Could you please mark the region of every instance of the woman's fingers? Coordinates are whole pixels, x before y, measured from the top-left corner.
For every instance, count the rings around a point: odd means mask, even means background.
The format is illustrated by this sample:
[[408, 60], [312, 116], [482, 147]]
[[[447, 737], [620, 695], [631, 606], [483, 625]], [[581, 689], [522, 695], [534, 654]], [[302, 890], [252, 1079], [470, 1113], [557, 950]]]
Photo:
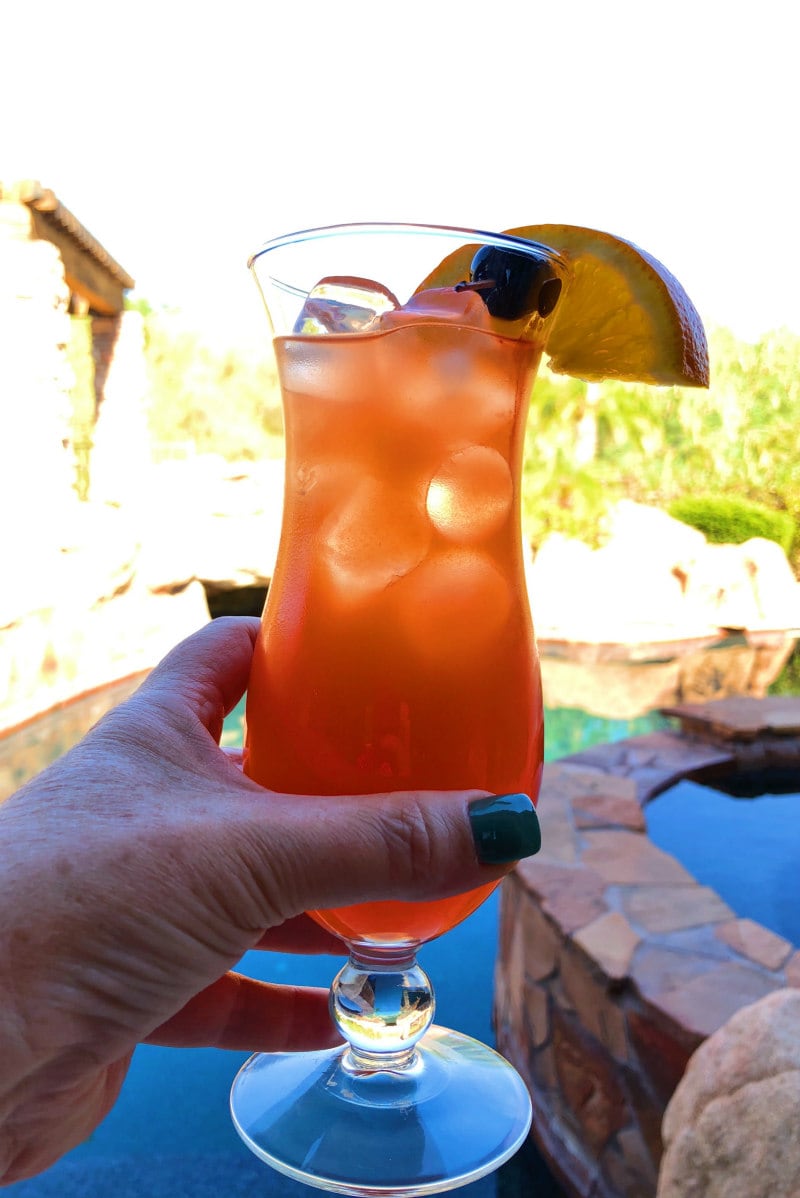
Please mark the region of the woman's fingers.
[[146, 1038], [147, 1043], [175, 1047], [210, 1047], [251, 1052], [293, 1051], [330, 1047], [340, 1042], [329, 1015], [327, 990], [308, 987], [277, 986], [234, 973], [228, 973], [196, 995], [179, 1011]]
[[253, 650], [260, 625], [259, 619], [247, 617], [223, 617], [213, 621], [175, 647], [152, 672], [144, 682], [138, 693], [171, 708], [188, 707], [218, 743], [224, 718], [234, 707], [244, 693], [247, 686]]
[[342, 940], [320, 926], [308, 915], [302, 914], [287, 920], [281, 924], [268, 930], [253, 948], [285, 953], [310, 954], [327, 954], [343, 957], [347, 955], [347, 948]]
[[[538, 850], [538, 826], [533, 805], [524, 795], [490, 796], [478, 791], [407, 791], [388, 794], [326, 797], [278, 794], [256, 785], [216, 744], [224, 717], [246, 688], [254, 643], [260, 626], [257, 619], [235, 618], [215, 621], [175, 648], [151, 675], [140, 692], [105, 723], [112, 754], [102, 800], [107, 807], [113, 764], [119, 804], [128, 806], [153, 840], [153, 855], [192, 864], [189, 890], [213, 901], [225, 936], [235, 921], [239, 931], [253, 934], [249, 948], [266, 930], [306, 911], [381, 899], [422, 900], [441, 898], [497, 882], [514, 861]], [[177, 888], [185, 885], [182, 870], [166, 878]], [[214, 872], [201, 877], [196, 866], [208, 869], [214, 861]]]

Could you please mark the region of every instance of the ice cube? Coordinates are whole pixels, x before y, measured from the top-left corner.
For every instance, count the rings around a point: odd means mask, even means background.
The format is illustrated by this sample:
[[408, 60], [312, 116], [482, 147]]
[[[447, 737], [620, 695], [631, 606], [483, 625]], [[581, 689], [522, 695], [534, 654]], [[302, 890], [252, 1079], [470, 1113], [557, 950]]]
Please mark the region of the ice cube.
[[[490, 445], [507, 453], [514, 437], [515, 421], [532, 383], [526, 355], [518, 344], [448, 320], [412, 319], [411, 309], [389, 313], [380, 320], [379, 331], [389, 335], [375, 338], [376, 355], [376, 395], [380, 395], [381, 409], [396, 425], [433, 444], [433, 439], [453, 449], [468, 443]], [[474, 302], [483, 303], [472, 293], [462, 293]]]
[[472, 550], [459, 548], [432, 554], [392, 589], [398, 621], [410, 649], [430, 667], [448, 669], [469, 663], [492, 652], [511, 614], [514, 595], [510, 583], [489, 555]]
[[399, 301], [388, 289], [378, 282], [350, 276], [332, 276], [321, 279], [308, 295], [294, 326], [294, 333], [317, 335], [366, 332], [374, 328], [381, 316], [399, 307]]
[[298, 459], [294, 468], [288, 471], [286, 483], [287, 495], [298, 503], [297, 518], [302, 525], [300, 535], [310, 534], [312, 528], [328, 517], [328, 513], [346, 501], [352, 492], [353, 473], [359, 464], [340, 455], [331, 455], [326, 459]]
[[429, 484], [426, 500], [426, 507], [431, 520], [439, 532], [449, 540], [459, 544], [475, 543], [486, 538], [499, 529], [506, 520], [511, 509], [513, 496], [513, 484], [508, 464], [500, 453], [489, 447], [474, 445], [454, 453], [446, 459]]
[[382, 331], [404, 324], [418, 323], [427, 319], [481, 329], [492, 330], [492, 322], [485, 304], [476, 292], [468, 291], [457, 292], [453, 287], [426, 290], [414, 294], [403, 307], [385, 314], [381, 320]]
[[321, 556], [332, 591], [349, 606], [371, 598], [414, 569], [426, 556], [432, 537], [432, 531], [422, 505], [423, 492], [418, 498], [406, 490], [400, 491], [377, 479], [366, 477], [352, 490], [324, 525], [321, 536]]

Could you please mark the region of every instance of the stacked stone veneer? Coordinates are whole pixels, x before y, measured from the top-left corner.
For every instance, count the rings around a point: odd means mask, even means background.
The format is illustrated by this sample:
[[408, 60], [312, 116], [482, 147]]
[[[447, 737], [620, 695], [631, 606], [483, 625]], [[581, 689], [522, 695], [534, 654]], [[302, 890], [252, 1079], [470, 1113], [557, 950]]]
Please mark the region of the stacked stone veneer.
[[69, 292], [59, 251], [47, 241], [34, 240], [31, 212], [24, 205], [0, 203], [0, 457], [0, 497], [6, 522], [17, 520], [24, 511], [45, 511], [54, 503], [63, 503], [72, 493], [74, 467], [70, 445], [70, 394], [74, 379], [67, 352], [70, 337]]
[[[605, 746], [546, 767], [540, 806], [544, 849], [536, 858], [520, 864], [504, 885], [501, 909], [501, 939], [496, 982], [495, 1019], [499, 1050], [515, 1064], [528, 1084], [534, 1105], [533, 1135], [569, 1193], [596, 1198], [653, 1198], [662, 1151], [661, 1122], [667, 1104], [694, 1050], [741, 1007], [781, 987], [800, 986], [800, 953], [792, 944], [748, 919], [739, 919], [715, 892], [697, 882], [674, 858], [659, 849], [647, 838], [641, 805], [680, 777], [703, 777], [735, 768], [740, 751], [746, 763], [767, 764], [770, 735], [780, 762], [800, 761], [800, 700], [795, 700], [793, 726], [787, 716], [776, 733], [702, 741], [683, 732], [655, 734]], [[709, 722], [720, 720], [712, 711], [721, 704], [705, 704]]]
[[[135, 310], [102, 316], [91, 310], [91, 351], [95, 398], [94, 420], [86, 433], [92, 444], [89, 487], [77, 485], [73, 411], [75, 379], [69, 356], [71, 304], [76, 303], [62, 251], [42, 236], [42, 223], [30, 205], [4, 196], [0, 186], [0, 557], [3, 564], [3, 585], [0, 589], [0, 732], [88, 690], [153, 666], [174, 643], [209, 620], [204, 591], [192, 568], [174, 564], [147, 569], [147, 538], [152, 529], [163, 528], [177, 489], [162, 496], [160, 510], [151, 512], [151, 455], [147, 423], [148, 389], [142, 317]], [[83, 253], [87, 279], [98, 279], [91, 255], [106, 254], [100, 246], [90, 250], [76, 241], [72, 248], [73, 270], [78, 252]], [[173, 520], [168, 548], [174, 560], [183, 531]], [[71, 233], [62, 235], [62, 248], [78, 235]]]

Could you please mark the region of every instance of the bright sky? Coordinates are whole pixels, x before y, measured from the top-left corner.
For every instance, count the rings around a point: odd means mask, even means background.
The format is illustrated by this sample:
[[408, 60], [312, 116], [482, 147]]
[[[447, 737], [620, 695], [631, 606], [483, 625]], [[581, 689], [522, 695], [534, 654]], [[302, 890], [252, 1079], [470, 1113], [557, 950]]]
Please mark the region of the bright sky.
[[259, 299], [244, 264], [249, 253], [269, 237], [312, 225], [361, 220], [424, 221], [497, 229], [546, 220], [589, 225], [626, 236], [657, 256], [680, 278], [708, 324], [725, 323], [747, 338], [784, 324], [800, 333], [800, 247], [796, 171], [799, 98], [795, 6], [787, 0], [549, 0], [494, 0], [473, 6], [460, 0], [402, 0], [393, 4], [348, 0], [219, 0], [210, 6], [182, 0], [20, 3], [4, 9], [0, 50], [0, 179], [36, 178], [52, 190], [137, 280], [136, 295], [178, 307], [220, 329], [263, 327]]

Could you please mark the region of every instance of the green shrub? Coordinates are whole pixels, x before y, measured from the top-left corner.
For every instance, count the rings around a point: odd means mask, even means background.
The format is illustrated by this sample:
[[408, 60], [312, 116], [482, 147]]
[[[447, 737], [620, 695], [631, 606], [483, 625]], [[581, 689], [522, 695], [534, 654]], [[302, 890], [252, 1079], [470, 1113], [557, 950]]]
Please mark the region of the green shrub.
[[796, 531], [794, 520], [788, 512], [775, 510], [758, 503], [726, 495], [684, 496], [673, 501], [669, 506], [670, 515], [700, 530], [712, 543], [739, 544], [753, 537], [760, 537], [777, 542], [786, 554], [790, 554]]
[[769, 687], [768, 694], [773, 695], [788, 695], [795, 696], [800, 695], [800, 647], [796, 646], [777, 679]]

